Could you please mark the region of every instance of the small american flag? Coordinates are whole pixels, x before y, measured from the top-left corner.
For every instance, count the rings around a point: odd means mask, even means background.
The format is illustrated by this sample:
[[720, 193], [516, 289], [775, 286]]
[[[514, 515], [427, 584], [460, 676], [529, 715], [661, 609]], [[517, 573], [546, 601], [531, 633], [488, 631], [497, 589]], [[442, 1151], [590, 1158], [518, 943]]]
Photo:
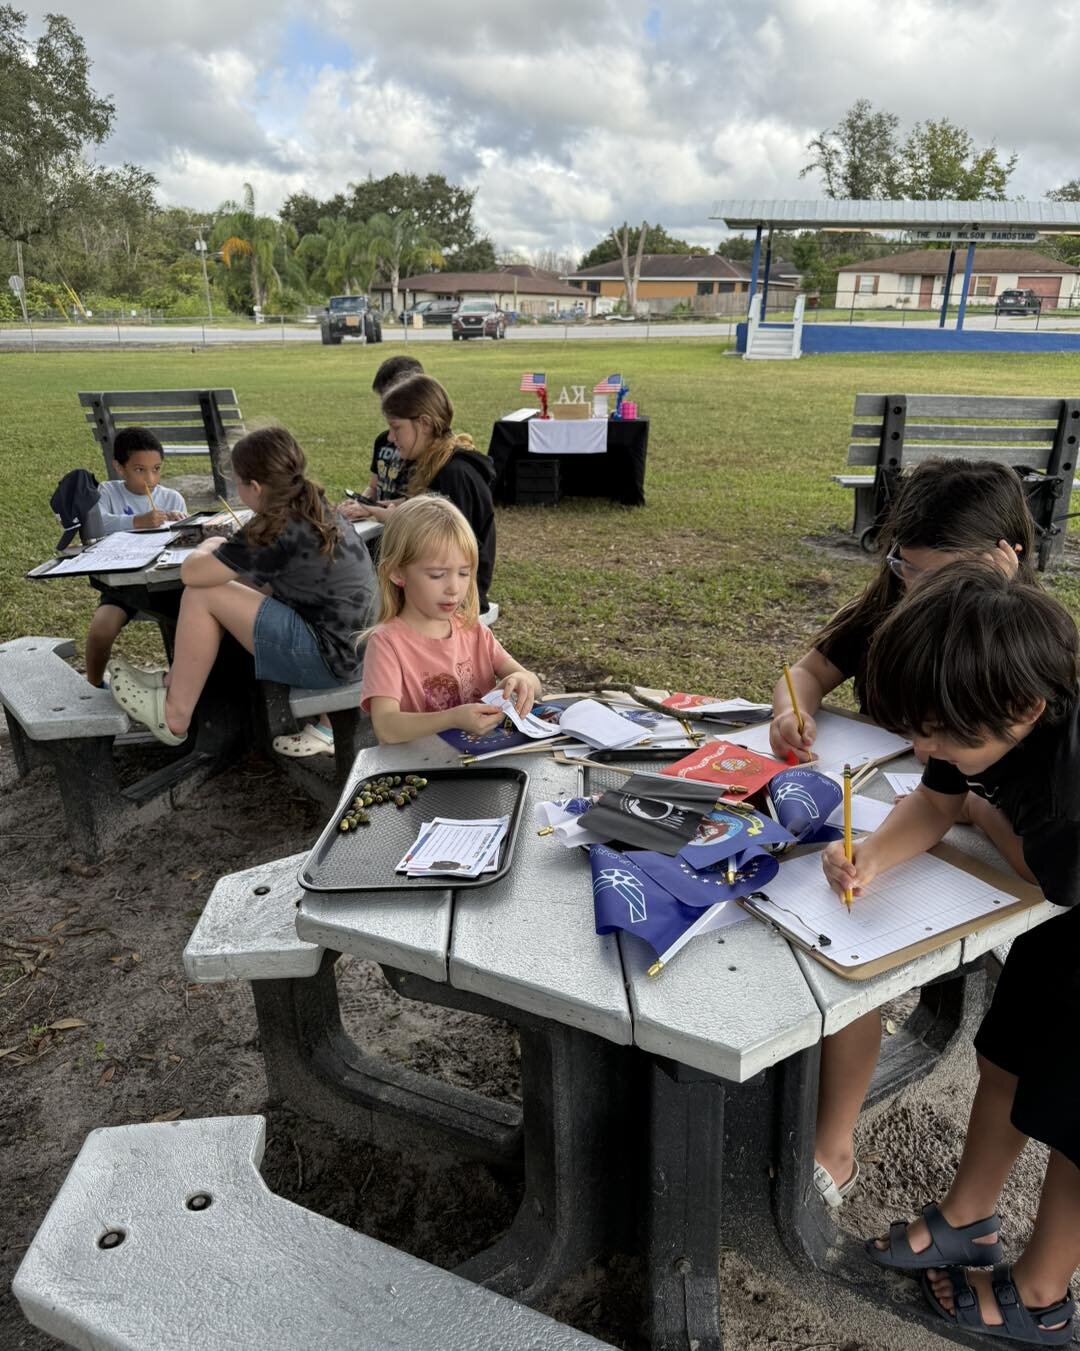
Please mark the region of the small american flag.
[[546, 373], [524, 373], [519, 388], [520, 392], [535, 392], [541, 388], [546, 387]]
[[617, 393], [623, 382], [621, 374], [611, 374], [603, 380], [595, 385], [593, 390], [594, 394], [602, 394]]

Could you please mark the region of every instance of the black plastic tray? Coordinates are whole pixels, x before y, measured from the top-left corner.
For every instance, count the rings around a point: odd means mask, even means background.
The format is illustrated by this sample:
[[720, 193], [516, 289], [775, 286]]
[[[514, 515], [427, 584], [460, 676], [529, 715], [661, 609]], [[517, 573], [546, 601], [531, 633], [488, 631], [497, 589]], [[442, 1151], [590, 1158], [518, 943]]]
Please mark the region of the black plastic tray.
[[[308, 891], [336, 893], [374, 891], [475, 888], [485, 886], [504, 876], [511, 866], [528, 780], [526, 771], [504, 767], [440, 768], [394, 768], [393, 774], [416, 774], [428, 779], [428, 785], [411, 805], [400, 809], [389, 803], [371, 808], [371, 825], [343, 833], [338, 826], [342, 813], [336, 810], [298, 872], [298, 883]], [[450, 875], [412, 878], [394, 869], [417, 836], [422, 822], [437, 817], [480, 819], [505, 816], [511, 817], [496, 871], [460, 880]], [[348, 806], [359, 786], [378, 773], [355, 778], [344, 801]]]

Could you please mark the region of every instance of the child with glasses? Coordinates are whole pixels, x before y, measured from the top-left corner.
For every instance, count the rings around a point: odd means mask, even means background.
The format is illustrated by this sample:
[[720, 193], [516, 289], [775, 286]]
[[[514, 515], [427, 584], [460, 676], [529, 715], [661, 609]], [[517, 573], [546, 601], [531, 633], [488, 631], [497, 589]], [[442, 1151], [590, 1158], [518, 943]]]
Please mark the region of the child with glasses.
[[[957, 459], [928, 459], [905, 478], [881, 534], [882, 556], [878, 572], [863, 592], [837, 613], [814, 640], [811, 649], [790, 670], [805, 728], [801, 737], [784, 679], [774, 689], [771, 740], [774, 753], [783, 760], [793, 751], [803, 759], [809, 758], [816, 735], [814, 716], [826, 694], [852, 678], [859, 711], [866, 713], [867, 664], [871, 640], [907, 593], [947, 565], [962, 559], [995, 560], [1003, 574], [1034, 582], [1034, 527], [1018, 473], [1006, 465]], [[859, 1167], [854, 1155], [854, 1130], [878, 1057], [881, 1033], [880, 1013], [874, 1009], [823, 1041], [817, 1117], [814, 1181], [819, 1194], [827, 1206], [837, 1209], [858, 1181]], [[985, 804], [971, 797], [971, 822], [982, 827]]]

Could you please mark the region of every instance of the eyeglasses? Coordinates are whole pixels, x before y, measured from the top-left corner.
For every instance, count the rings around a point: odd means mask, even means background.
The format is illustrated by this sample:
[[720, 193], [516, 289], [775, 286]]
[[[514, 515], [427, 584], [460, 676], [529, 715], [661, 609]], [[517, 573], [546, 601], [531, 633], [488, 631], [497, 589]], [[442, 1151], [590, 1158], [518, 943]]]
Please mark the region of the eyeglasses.
[[900, 553], [900, 546], [894, 545], [887, 555], [885, 560], [893, 574], [904, 581], [910, 581], [922, 574], [926, 570], [918, 567], [902, 557]]

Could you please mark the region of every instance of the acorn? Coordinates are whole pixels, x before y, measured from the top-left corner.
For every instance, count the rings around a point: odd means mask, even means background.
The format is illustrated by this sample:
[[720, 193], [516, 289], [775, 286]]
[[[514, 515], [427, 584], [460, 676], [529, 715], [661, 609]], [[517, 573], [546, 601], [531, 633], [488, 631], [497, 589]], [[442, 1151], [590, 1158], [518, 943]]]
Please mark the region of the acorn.
[[417, 788], [422, 790], [428, 786], [428, 780], [422, 777], [418, 777], [416, 783]]
[[339, 823], [339, 830], [346, 833], [350, 828], [349, 818], [345, 816]]

